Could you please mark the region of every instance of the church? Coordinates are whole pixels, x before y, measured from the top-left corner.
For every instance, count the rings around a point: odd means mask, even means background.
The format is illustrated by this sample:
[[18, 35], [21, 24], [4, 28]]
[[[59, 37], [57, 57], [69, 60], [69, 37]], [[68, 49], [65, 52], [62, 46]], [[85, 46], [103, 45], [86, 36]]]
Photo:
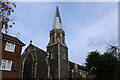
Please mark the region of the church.
[[59, 9], [57, 6], [52, 30], [50, 32], [50, 40], [47, 46], [47, 51], [45, 51], [32, 44], [32, 41], [30, 41], [30, 43], [21, 56], [20, 70], [19, 74], [19, 78], [24, 79], [29, 78], [38, 79], [42, 78], [49, 79], [66, 79], [70, 78], [82, 80], [86, 80], [87, 76], [89, 72], [89, 70], [84, 67], [86, 66], [82, 66], [70, 61], [69, 62], [68, 55], [68, 49], [67, 45], [65, 41], [65, 31], [63, 31], [62, 27], [62, 23], [59, 11]]

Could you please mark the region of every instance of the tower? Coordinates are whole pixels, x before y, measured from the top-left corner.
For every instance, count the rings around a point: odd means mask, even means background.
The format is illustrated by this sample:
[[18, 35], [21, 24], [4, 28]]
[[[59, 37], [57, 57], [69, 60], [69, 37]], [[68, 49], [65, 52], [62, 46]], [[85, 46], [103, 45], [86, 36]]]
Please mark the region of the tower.
[[50, 32], [50, 39], [49, 43], [47, 47], [47, 51], [49, 54], [49, 58], [48, 62], [49, 60], [50, 71], [49, 69], [50, 73], [50, 77], [53, 78], [67, 78], [69, 77], [69, 73], [68, 68], [69, 70], [68, 66], [69, 68], [68, 63], [68, 50], [67, 46], [65, 42], [65, 33], [62, 28], [62, 23], [58, 7], [56, 8], [56, 12], [55, 16], [52, 30]]

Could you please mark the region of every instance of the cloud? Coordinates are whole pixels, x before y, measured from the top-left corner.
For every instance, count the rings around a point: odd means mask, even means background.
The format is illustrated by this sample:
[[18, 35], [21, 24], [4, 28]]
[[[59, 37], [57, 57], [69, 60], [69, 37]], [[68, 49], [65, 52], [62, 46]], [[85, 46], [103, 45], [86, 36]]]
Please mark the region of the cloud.
[[91, 37], [91, 39], [90, 37], [87, 41], [87, 44], [88, 46], [92, 46], [96, 47], [97, 46], [101, 46], [107, 43], [109, 41], [102, 40], [98, 40], [98, 41], [95, 39]]
[[[118, 44], [118, 24], [117, 17], [118, 19], [117, 9], [114, 10], [106, 14], [104, 14], [102, 18], [97, 17], [99, 18], [95, 21], [92, 21], [92, 24], [82, 28], [78, 28], [75, 30], [76, 32], [73, 36], [75, 37], [71, 38], [71, 42], [75, 42], [74, 43], [70, 43], [69, 41], [69, 46], [73, 46], [68, 49], [73, 49], [68, 51], [70, 52], [74, 52], [69, 54], [70, 58], [70, 59], [80, 64], [81, 62], [82, 64], [83, 60], [85, 60], [86, 55], [87, 57], [87, 52], [94, 50], [99, 50], [101, 52], [105, 51], [107, 44]], [[78, 25], [80, 24], [75, 24]]]

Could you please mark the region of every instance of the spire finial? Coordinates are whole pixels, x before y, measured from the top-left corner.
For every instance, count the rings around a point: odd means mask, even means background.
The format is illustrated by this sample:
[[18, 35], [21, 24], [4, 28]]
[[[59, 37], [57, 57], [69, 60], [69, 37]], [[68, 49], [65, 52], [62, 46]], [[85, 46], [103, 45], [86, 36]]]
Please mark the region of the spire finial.
[[30, 44], [32, 44], [32, 40], [30, 40]]
[[57, 5], [56, 9], [59, 10], [58, 6]]
[[53, 28], [54, 29], [62, 29], [62, 23], [60, 15], [58, 5], [56, 8], [56, 14], [54, 19]]

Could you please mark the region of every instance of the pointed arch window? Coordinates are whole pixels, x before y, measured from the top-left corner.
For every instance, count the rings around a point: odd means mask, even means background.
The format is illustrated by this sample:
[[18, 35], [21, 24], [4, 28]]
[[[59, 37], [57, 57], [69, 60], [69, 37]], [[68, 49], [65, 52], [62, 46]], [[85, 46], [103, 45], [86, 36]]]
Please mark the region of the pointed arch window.
[[34, 70], [33, 59], [31, 55], [28, 55], [25, 61], [24, 65], [23, 78], [33, 78], [34, 74], [33, 76], [34, 73]]
[[54, 36], [50, 37], [52, 38], [52, 43], [54, 43]]

